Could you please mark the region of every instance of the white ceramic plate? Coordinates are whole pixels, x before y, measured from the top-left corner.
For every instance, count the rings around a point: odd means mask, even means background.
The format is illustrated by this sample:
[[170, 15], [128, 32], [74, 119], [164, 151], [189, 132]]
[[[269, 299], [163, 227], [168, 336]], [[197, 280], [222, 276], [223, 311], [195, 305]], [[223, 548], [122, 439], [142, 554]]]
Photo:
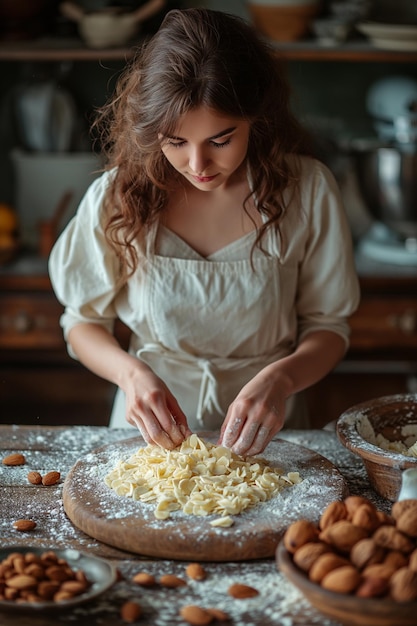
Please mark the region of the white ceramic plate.
[[374, 22], [362, 22], [357, 25], [357, 29], [368, 37], [376, 47], [385, 49], [413, 51], [417, 49], [417, 26], [407, 25], [392, 25]]
[[[15, 611], [19, 612], [27, 610], [39, 612], [46, 611], [64, 611], [91, 600], [97, 597], [106, 591], [116, 582], [117, 576], [116, 568], [112, 564], [105, 560], [91, 556], [73, 549], [58, 550], [51, 548], [58, 557], [65, 559], [70, 567], [75, 570], [82, 569], [86, 575], [88, 579], [92, 584], [86, 592], [74, 597], [69, 600], [57, 602], [50, 601], [38, 602], [28, 602], [0, 601], [0, 611]], [[0, 548], [0, 562], [13, 552], [26, 553], [30, 552], [40, 556], [45, 552], [49, 551], [49, 548], [39, 548], [24, 546], [10, 546], [9, 548]]]

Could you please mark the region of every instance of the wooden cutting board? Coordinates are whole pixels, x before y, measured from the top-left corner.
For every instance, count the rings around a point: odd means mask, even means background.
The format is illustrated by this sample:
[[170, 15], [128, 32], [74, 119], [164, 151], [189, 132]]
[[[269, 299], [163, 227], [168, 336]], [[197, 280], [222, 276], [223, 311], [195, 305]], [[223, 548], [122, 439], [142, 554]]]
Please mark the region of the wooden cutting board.
[[[303, 479], [301, 483], [284, 490], [268, 501], [255, 506], [234, 517], [235, 524], [228, 528], [213, 528], [209, 523], [215, 516], [203, 517], [185, 514], [181, 511], [174, 512], [167, 520], [157, 520], [154, 516], [154, 504], [146, 504], [118, 495], [104, 484], [104, 478], [116, 465], [120, 459], [125, 460], [139, 448], [146, 445], [142, 437], [135, 437], [105, 446], [90, 453], [76, 463], [66, 477], [63, 488], [63, 501], [66, 514], [77, 527], [93, 538], [120, 549], [146, 556], [180, 560], [226, 562], [272, 557], [281, 538], [290, 523], [301, 518], [317, 522], [323, 510], [331, 501], [343, 499], [347, 494], [347, 486], [341, 474], [329, 460], [306, 448], [280, 439], [271, 442], [262, 456], [273, 466], [280, 468], [283, 472], [298, 471]], [[205, 441], [211, 437], [204, 434]]]

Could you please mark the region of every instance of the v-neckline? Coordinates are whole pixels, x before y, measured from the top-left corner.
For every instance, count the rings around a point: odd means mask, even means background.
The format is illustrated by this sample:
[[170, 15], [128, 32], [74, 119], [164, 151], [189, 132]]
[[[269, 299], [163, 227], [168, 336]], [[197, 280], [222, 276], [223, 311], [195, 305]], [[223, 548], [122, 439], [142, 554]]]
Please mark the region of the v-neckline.
[[174, 231], [165, 225], [159, 222], [158, 229], [165, 230], [171, 237], [176, 239], [181, 242], [181, 245], [189, 249], [202, 260], [210, 261], [220, 254], [234, 247], [242, 244], [246, 239], [253, 238], [256, 234], [256, 229], [252, 230], [238, 238], [219, 248], [211, 254], [206, 256], [197, 251], [197, 250], [184, 239]]

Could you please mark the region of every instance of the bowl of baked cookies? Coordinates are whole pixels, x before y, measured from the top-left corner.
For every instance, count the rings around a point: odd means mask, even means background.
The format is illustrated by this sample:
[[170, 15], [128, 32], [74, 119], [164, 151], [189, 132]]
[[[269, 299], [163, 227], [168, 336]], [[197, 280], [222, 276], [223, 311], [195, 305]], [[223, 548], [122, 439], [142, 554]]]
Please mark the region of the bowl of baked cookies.
[[[340, 442], [349, 450], [360, 457], [363, 462], [370, 482], [375, 491], [383, 497], [393, 502], [399, 498], [405, 470], [417, 469], [417, 393], [408, 393], [380, 397], [352, 406], [337, 419], [336, 430]], [[417, 492], [413, 497], [417, 497]]]

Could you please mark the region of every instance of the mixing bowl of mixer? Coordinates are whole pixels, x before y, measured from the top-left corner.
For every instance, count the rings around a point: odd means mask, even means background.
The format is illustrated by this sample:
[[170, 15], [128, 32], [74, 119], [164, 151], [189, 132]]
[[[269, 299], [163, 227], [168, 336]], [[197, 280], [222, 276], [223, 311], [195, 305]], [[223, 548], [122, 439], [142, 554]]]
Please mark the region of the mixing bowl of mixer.
[[353, 153], [359, 187], [367, 207], [372, 217], [385, 225], [404, 239], [417, 238], [417, 145], [393, 146], [364, 141], [357, 144], [354, 149]]

